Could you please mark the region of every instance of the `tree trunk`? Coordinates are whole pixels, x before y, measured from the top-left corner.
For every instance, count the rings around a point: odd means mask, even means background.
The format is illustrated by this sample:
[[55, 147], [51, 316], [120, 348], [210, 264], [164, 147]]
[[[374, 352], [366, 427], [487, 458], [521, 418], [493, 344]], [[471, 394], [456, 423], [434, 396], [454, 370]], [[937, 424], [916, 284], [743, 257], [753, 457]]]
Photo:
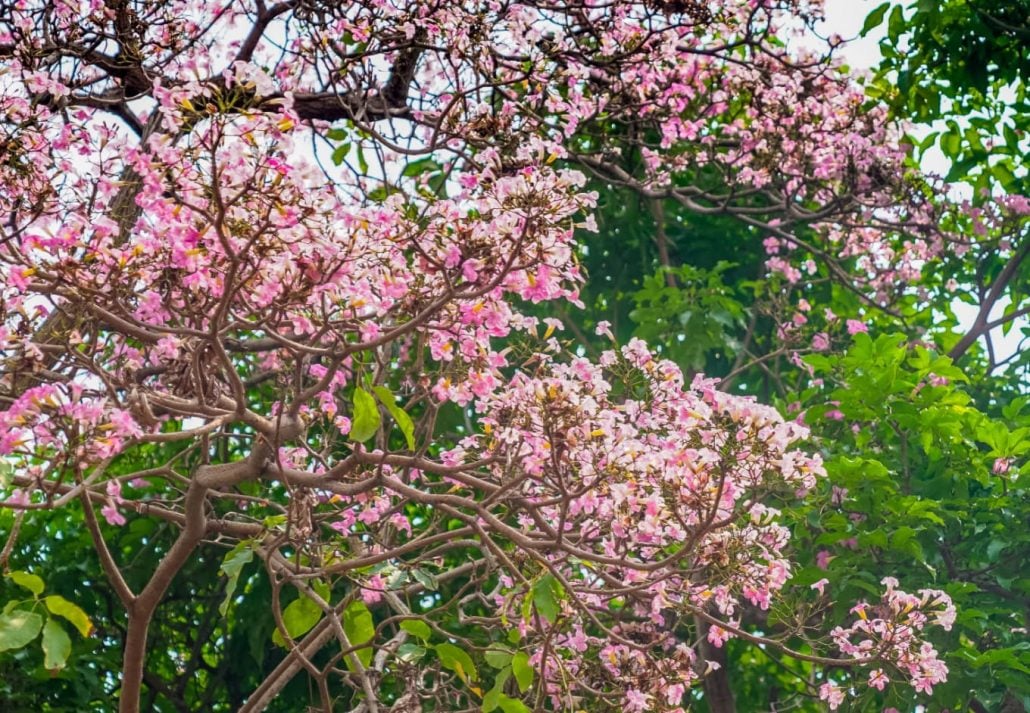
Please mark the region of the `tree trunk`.
[[[725, 648], [716, 647], [708, 641], [707, 635], [711, 625], [699, 618], [695, 617], [699, 638], [699, 644], [697, 648], [700, 659], [700, 665], [703, 677], [702, 681], [705, 698], [711, 713], [736, 713], [735, 702], [729, 680], [728, 662]], [[709, 663], [718, 664], [718, 668], [705, 673]]]

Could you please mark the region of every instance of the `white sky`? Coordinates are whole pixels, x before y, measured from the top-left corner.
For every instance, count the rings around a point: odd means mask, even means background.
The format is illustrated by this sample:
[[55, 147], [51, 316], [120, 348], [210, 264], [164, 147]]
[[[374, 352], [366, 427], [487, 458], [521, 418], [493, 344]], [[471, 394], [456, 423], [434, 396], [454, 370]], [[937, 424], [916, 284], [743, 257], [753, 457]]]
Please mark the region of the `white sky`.
[[[821, 34], [827, 35], [835, 33], [847, 40], [857, 37], [869, 12], [880, 4], [881, 0], [825, 0], [826, 21], [819, 28]], [[873, 67], [879, 62], [880, 56], [878, 42], [884, 36], [883, 25], [865, 38], [854, 39], [845, 46], [845, 53], [851, 66], [866, 69]]]

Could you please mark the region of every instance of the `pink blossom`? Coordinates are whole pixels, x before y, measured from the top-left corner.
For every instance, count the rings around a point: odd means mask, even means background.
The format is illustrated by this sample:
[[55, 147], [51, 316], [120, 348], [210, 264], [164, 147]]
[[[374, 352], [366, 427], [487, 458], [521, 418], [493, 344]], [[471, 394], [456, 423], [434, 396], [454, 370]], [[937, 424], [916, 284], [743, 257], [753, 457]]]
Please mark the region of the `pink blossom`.
[[368, 578], [366, 582], [362, 587], [361, 592], [362, 599], [366, 605], [374, 605], [383, 599], [383, 593], [386, 589], [386, 583], [378, 573]]
[[634, 713], [643, 713], [650, 710], [650, 696], [636, 689], [631, 689], [626, 692], [624, 699], [625, 705], [625, 710]]
[[725, 642], [734, 637], [731, 632], [727, 631], [716, 625], [711, 625], [707, 634], [707, 640], [717, 648], [721, 648]]
[[101, 509], [101, 513], [108, 523], [113, 526], [121, 526], [126, 524], [127, 520], [121, 513], [116, 506], [113, 501], [109, 500]]
[[409, 518], [401, 513], [396, 513], [390, 516], [390, 523], [399, 530], [406, 533], [409, 538], [412, 536], [412, 526]]
[[343, 416], [337, 416], [333, 422], [337, 429], [342, 435], [346, 435], [350, 432], [352, 425], [350, 418]]
[[882, 691], [889, 682], [889, 678], [885, 674], [882, 669], [876, 669], [870, 672], [868, 682], [870, 686]]
[[836, 506], [841, 506], [848, 496], [848, 489], [837, 486], [832, 486], [831, 491], [831, 503]]
[[833, 683], [825, 683], [820, 686], [819, 691], [819, 696], [820, 700], [826, 701], [831, 710], [836, 710], [845, 700], [845, 691]]

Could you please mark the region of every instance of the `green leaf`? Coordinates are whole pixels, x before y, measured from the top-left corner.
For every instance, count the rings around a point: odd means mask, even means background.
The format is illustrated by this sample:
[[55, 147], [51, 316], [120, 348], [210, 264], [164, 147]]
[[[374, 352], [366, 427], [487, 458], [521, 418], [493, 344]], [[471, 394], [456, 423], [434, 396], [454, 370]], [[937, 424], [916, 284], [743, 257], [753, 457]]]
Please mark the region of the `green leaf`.
[[881, 24], [886, 13], [890, 6], [890, 2], [884, 2], [870, 13], [867, 17], [859, 36], [864, 37], [873, 29]]
[[39, 576], [22, 571], [13, 571], [6, 575], [6, 576], [19, 586], [28, 590], [38, 597], [45, 590], [45, 583]]
[[532, 686], [535, 674], [535, 671], [529, 663], [529, 655], [521, 651], [512, 656], [512, 670], [521, 692], [525, 693]]
[[500, 704], [501, 710], [505, 713], [530, 713], [530, 710], [521, 700], [513, 699], [501, 693]]
[[92, 633], [94, 627], [86, 612], [77, 605], [58, 595], [49, 595], [43, 600], [47, 609], [51, 614], [62, 617], [74, 626], [83, 637], [89, 637]]
[[483, 697], [482, 706], [483, 713], [490, 713], [501, 705], [502, 701], [509, 699], [503, 692], [503, 687], [511, 676], [511, 671], [510, 667], [506, 667], [497, 673], [493, 688]]
[[905, 21], [902, 6], [894, 6], [888, 21], [888, 38], [895, 44], [905, 29]]
[[349, 435], [352, 441], [363, 442], [374, 436], [378, 431], [381, 421], [380, 414], [375, 400], [371, 394], [361, 387], [356, 387], [353, 398], [354, 410], [351, 430]]
[[52, 672], [63, 668], [71, 651], [71, 641], [68, 635], [55, 618], [48, 618], [43, 628], [42, 647], [44, 654], [44, 667]]
[[0, 651], [20, 649], [36, 638], [40, 632], [43, 624], [42, 617], [35, 613], [22, 610], [14, 610], [0, 616]]
[[250, 541], [243, 541], [227, 553], [219, 570], [228, 576], [228, 581], [225, 590], [225, 597], [219, 608], [219, 614], [225, 616], [237, 586], [240, 575], [244, 566], [253, 560], [254, 554]]
[[316, 579], [310, 582], [310, 586], [321, 599], [326, 603], [330, 603], [331, 597], [331, 588], [329, 584], [322, 580]]
[[548, 574], [541, 578], [533, 587], [533, 602], [537, 610], [548, 622], [553, 623], [560, 612], [559, 600], [562, 594], [562, 587], [552, 575]]
[[948, 182], [954, 182], [968, 178], [971, 170], [979, 165], [980, 161], [976, 156], [963, 158], [962, 160], [953, 163], [951, 168], [944, 180]]
[[472, 659], [469, 654], [457, 646], [449, 643], [437, 644], [434, 648], [443, 666], [453, 671], [466, 683], [478, 680], [478, 672]]
[[949, 158], [955, 158], [961, 153], [961, 136], [956, 132], [947, 132], [940, 135], [940, 147], [942, 152]]
[[495, 647], [487, 650], [484, 655], [485, 659], [490, 666], [496, 669], [503, 669], [511, 663], [513, 654], [510, 650]]
[[[344, 631], [351, 645], [358, 646], [369, 643], [375, 637], [375, 625], [371, 613], [363, 601], [357, 600], [350, 604], [344, 612], [343, 619], [343, 625]], [[363, 665], [367, 667], [371, 664], [373, 653], [372, 647], [367, 646], [354, 652]], [[348, 660], [347, 664], [349, 669], [352, 665]]]
[[401, 629], [411, 634], [424, 641], [428, 641], [431, 637], [432, 631], [431, 627], [423, 621], [419, 620], [405, 620], [400, 623]]
[[357, 155], [358, 166], [361, 173], [364, 177], [368, 175], [369, 165], [364, 152], [363, 146], [360, 143], [357, 148], [356, 157]]
[[391, 194], [397, 191], [387, 184], [385, 184], [370, 191], [368, 195], [369, 200], [378, 203], [383, 203]]
[[394, 419], [404, 436], [408, 446], [409, 450], [414, 450], [415, 446], [414, 439], [414, 423], [408, 414], [395, 403], [395, 398], [389, 389], [384, 386], [377, 386], [373, 388], [375, 393]]
[[409, 663], [421, 660], [425, 655], [427, 650], [423, 647], [419, 645], [411, 643], [404, 643], [397, 648], [397, 657], [402, 661]]
[[412, 576], [428, 591], [436, 591], [439, 585], [437, 579], [429, 573], [421, 569], [417, 568], [411, 571]]
[[859, 546], [866, 547], [887, 548], [888, 544], [888, 537], [887, 533], [881, 530], [870, 531], [872, 532], [861, 533], [858, 538]]
[[1016, 176], [1010, 167], [1007, 162], [1000, 162], [993, 166], [992, 171], [995, 178], [1001, 183], [1003, 187], [1007, 188], [1015, 184], [1017, 180]]
[[501, 690], [495, 687], [486, 693], [483, 698], [481, 706], [482, 713], [491, 713], [498, 708], [500, 704], [500, 700], [504, 695]]
[[1030, 674], [1030, 668], [1023, 664], [1018, 657], [1018, 649], [1014, 647], [990, 650], [977, 656], [971, 663], [974, 668], [980, 668], [987, 665], [994, 666], [1002, 666], [1020, 671], [1024, 673]]
[[[324, 611], [310, 598], [303, 595], [289, 604], [282, 612], [283, 623], [290, 638], [295, 640], [308, 631], [321, 619]], [[277, 627], [272, 635], [273, 642], [279, 646], [286, 647], [286, 641]]]
[[828, 372], [832, 371], [833, 363], [828, 357], [820, 354], [813, 354], [802, 357], [802, 361], [821, 372]]
[[439, 171], [441, 167], [433, 158], [424, 158], [407, 164], [401, 174], [406, 177], [415, 177], [428, 172]]
[[521, 616], [524, 622], [529, 622], [533, 611], [533, 600], [531, 596], [525, 596], [521, 603]]
[[347, 157], [350, 151], [350, 143], [344, 143], [337, 146], [334, 150], [331, 156], [331, 159], [335, 166], [339, 166], [343, 164]]
[[988, 560], [995, 563], [998, 560], [1001, 553], [1010, 543], [1000, 540], [995, 539], [990, 542], [986, 549]]
[[895, 531], [890, 539], [891, 548], [896, 551], [902, 552], [909, 555], [919, 562], [926, 558], [919, 542], [915, 539], [917, 534], [913, 528], [906, 526], [902, 526]]

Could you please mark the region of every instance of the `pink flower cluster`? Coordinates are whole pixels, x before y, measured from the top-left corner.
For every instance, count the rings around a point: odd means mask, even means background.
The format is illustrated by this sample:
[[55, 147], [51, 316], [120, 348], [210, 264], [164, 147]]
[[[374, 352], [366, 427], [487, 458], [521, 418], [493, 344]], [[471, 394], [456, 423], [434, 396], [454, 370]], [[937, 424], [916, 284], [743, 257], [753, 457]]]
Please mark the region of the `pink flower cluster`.
[[[620, 350], [604, 352], [597, 364], [575, 357], [568, 363], [553, 363], [539, 374], [517, 374], [508, 387], [475, 404], [487, 432], [476, 445], [477, 455], [493, 457], [492, 480], [508, 490], [498, 502], [518, 502], [519, 537], [554, 541], [553, 553], [538, 564], [575, 592], [576, 605], [566, 604], [561, 621], [550, 626], [534, 618], [521, 624], [526, 636], [571, 637], [597, 619], [591, 612], [625, 607], [641, 618], [634, 626], [615, 624], [606, 637], [589, 637], [556, 649], [554, 660], [541, 662], [553, 694], [560, 699], [563, 677], [580, 678], [596, 686], [625, 690], [624, 704], [631, 710], [681, 710], [681, 695], [697, 678], [693, 652], [669, 637], [667, 628], [677, 617], [708, 609], [733, 619], [744, 602], [766, 609], [790, 576], [791, 567], [783, 552], [790, 534], [776, 522], [778, 511], [761, 504], [771, 492], [803, 496], [824, 472], [819, 458], [791, 448], [807, 431], [755, 402], [715, 391], [714, 382], [698, 377], [688, 388], [678, 367], [656, 357], [636, 339]], [[508, 588], [495, 596], [503, 611], [517, 618], [519, 603], [532, 596], [511, 574]], [[600, 668], [582, 655], [583, 646], [599, 651]], [[666, 652], [660, 658], [646, 655], [653, 646]]]
[[86, 396], [82, 388], [74, 384], [66, 388], [56, 384], [44, 384], [27, 389], [4, 410], [0, 412], [0, 457], [20, 457], [33, 464], [48, 460], [47, 469], [58, 469], [67, 465], [79, 468], [115, 455], [142, 432], [129, 412], [113, 406], [107, 399]]
[[[859, 659], [873, 659], [882, 665], [869, 673], [867, 684], [882, 691], [893, 677], [908, 681], [917, 693], [932, 694], [933, 686], [947, 680], [948, 668], [939, 658], [936, 649], [922, 638], [921, 633], [929, 626], [938, 626], [948, 632], [955, 620], [956, 612], [949, 596], [940, 590], [923, 589], [915, 596], [898, 589], [898, 580], [888, 576], [882, 582], [886, 589], [879, 604], [871, 605], [861, 601], [852, 610], [859, 618], [847, 627], [837, 627], [830, 634], [843, 654]], [[842, 690], [834, 684], [826, 683], [820, 689], [820, 698], [827, 701], [832, 709], [836, 709], [844, 699]]]

